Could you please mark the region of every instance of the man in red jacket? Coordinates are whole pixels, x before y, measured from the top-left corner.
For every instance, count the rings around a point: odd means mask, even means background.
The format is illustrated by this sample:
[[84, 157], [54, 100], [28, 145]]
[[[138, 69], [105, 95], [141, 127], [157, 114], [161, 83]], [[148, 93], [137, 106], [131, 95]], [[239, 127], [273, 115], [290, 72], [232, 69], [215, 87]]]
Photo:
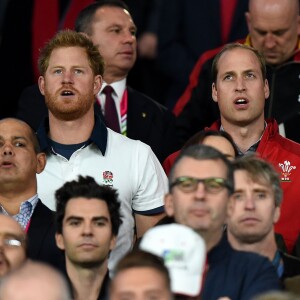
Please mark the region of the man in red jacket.
[[279, 221], [275, 226], [275, 231], [283, 236], [287, 247], [288, 251], [292, 251], [293, 248], [300, 231], [300, 219], [298, 213], [300, 208], [298, 204], [299, 188], [299, 184], [297, 181], [300, 176], [300, 145], [281, 136], [278, 131], [278, 127], [275, 120], [269, 120], [265, 121], [264, 114], [264, 108], [265, 100], [269, 95], [269, 86], [266, 77], [266, 68], [264, 58], [257, 50], [246, 45], [238, 44], [228, 44], [218, 53], [213, 62], [212, 73], [213, 82], [212, 87], [212, 95], [213, 99], [219, 106], [221, 118], [212, 125], [210, 129], [219, 130], [223, 130], [229, 133], [236, 144], [240, 156], [253, 152], [257, 152], [263, 158], [272, 163], [280, 175], [281, 183], [284, 193], [284, 198], [281, 209], [281, 216]]
[[[299, 0], [249, 0], [249, 11], [246, 15], [248, 25], [249, 33], [246, 39], [239, 41], [252, 46], [264, 54], [267, 64], [267, 77], [270, 89], [270, 95], [265, 107], [265, 118], [275, 118], [280, 126], [280, 133], [286, 137], [295, 141], [300, 142], [300, 133], [297, 126], [300, 122], [300, 104], [299, 100], [300, 90], [299, 78], [300, 70], [300, 46], [299, 37], [300, 31]], [[179, 99], [173, 111], [177, 117], [177, 130], [182, 145], [187, 139], [197, 132], [212, 124], [213, 121], [219, 118], [219, 110], [217, 105], [211, 100], [211, 68], [213, 59], [222, 48], [218, 48], [206, 52], [199, 58], [190, 76], [190, 82], [185, 91]]]

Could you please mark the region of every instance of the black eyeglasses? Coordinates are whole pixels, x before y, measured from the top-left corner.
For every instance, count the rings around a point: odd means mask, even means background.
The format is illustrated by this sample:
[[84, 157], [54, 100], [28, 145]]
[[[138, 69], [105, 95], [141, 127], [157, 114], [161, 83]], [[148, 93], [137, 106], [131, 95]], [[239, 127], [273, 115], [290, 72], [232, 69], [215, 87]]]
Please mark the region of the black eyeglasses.
[[193, 192], [197, 190], [198, 185], [200, 182], [204, 184], [205, 190], [206, 192], [211, 193], [217, 193], [221, 191], [225, 188], [230, 189], [230, 187], [227, 181], [223, 178], [212, 177], [200, 179], [199, 178], [189, 177], [183, 176], [185, 177], [180, 177], [176, 179], [173, 183], [170, 184], [170, 189], [174, 187], [174, 186], [178, 186], [179, 189], [184, 192]]

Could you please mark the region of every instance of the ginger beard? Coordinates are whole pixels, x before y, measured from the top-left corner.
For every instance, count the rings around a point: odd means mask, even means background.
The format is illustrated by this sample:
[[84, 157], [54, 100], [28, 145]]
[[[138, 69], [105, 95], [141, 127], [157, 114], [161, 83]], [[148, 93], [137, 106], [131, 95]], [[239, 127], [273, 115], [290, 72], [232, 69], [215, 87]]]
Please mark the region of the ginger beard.
[[[92, 91], [94, 90], [86, 88], [87, 92], [84, 94], [82, 94], [77, 90], [73, 87], [64, 86], [53, 95], [47, 88], [46, 82], [45, 87], [44, 93], [45, 97], [45, 102], [49, 110], [57, 119], [67, 121], [75, 120], [80, 118], [86, 114], [94, 103], [95, 96]], [[70, 90], [75, 94], [71, 97], [61, 95], [62, 91], [67, 89]]]

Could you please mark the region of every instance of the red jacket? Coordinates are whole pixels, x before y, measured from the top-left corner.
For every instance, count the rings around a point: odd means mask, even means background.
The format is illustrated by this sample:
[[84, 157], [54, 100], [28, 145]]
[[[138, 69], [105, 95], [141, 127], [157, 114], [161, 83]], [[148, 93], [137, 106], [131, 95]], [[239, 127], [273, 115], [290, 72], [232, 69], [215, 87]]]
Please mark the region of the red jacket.
[[[278, 126], [275, 120], [267, 120], [267, 126], [257, 149], [257, 151], [261, 157], [272, 163], [280, 175], [282, 188], [284, 194], [281, 206], [281, 214], [280, 219], [275, 226], [275, 231], [283, 236], [289, 253], [293, 250], [296, 241], [300, 233], [300, 144], [294, 142], [286, 138], [282, 137], [279, 133]], [[209, 129], [216, 130], [220, 130], [220, 121], [215, 122]]]
[[162, 165], [165, 172], [168, 177], [171, 169], [171, 168], [173, 165], [176, 159], [180, 153], [181, 150], [179, 150], [169, 155], [164, 161]]
[[[174, 113], [177, 117], [177, 133], [181, 145], [197, 132], [212, 124], [216, 120], [220, 118], [220, 114], [218, 104], [212, 100], [212, 84], [211, 71], [213, 60], [222, 47], [205, 52], [200, 56], [190, 76], [190, 82], [184, 93], [177, 102], [173, 110]], [[299, 100], [300, 90], [299, 80], [300, 68], [300, 39], [299, 39], [292, 57], [285, 62], [275, 67], [272, 65], [267, 65], [267, 78], [269, 83], [270, 95], [265, 106], [265, 118], [274, 118], [279, 124], [283, 123], [286, 137], [300, 143], [300, 132], [298, 129], [300, 122], [300, 104]], [[249, 36], [245, 39], [238, 42], [251, 45], [250, 37]]]

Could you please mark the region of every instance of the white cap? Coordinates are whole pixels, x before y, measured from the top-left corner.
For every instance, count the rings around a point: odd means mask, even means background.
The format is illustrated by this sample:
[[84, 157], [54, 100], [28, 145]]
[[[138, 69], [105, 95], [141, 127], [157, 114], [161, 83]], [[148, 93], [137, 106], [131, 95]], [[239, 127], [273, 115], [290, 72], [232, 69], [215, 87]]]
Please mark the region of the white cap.
[[206, 250], [205, 243], [202, 237], [189, 227], [175, 223], [172, 224], [156, 226], [148, 230], [144, 235], [140, 243], [139, 248], [162, 257], [170, 273], [172, 293], [193, 296], [200, 294], [202, 283], [202, 277], [204, 270], [206, 258]]

